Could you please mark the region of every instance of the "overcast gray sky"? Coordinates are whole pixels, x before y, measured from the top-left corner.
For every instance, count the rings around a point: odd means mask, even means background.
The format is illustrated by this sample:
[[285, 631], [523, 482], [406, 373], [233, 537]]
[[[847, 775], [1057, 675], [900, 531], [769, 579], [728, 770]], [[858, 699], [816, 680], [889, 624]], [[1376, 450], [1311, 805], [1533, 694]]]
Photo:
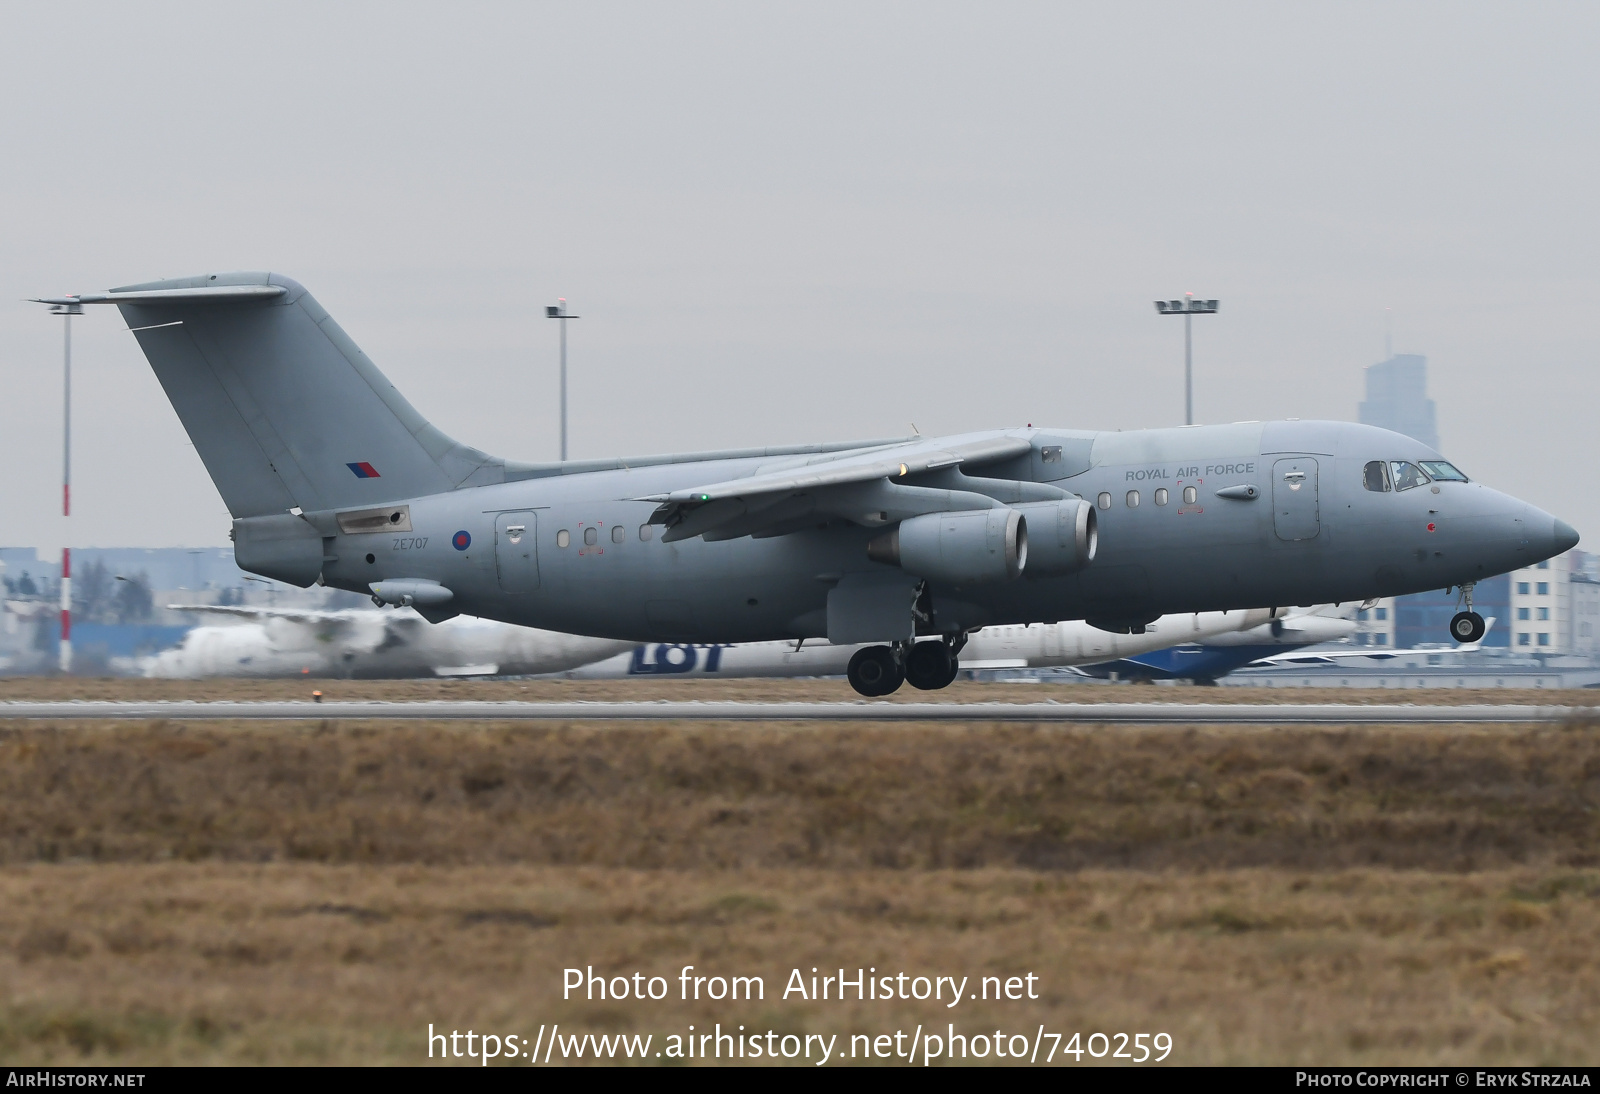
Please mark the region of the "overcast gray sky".
[[[59, 544], [60, 322], [21, 298], [228, 269], [275, 269], [302, 281], [424, 414], [456, 438], [513, 459], [555, 458], [556, 333], [541, 307], [562, 295], [585, 317], [571, 328], [574, 457], [901, 434], [1037, 424], [1131, 429], [1182, 422], [1182, 329], [1150, 303], [1188, 291], [1223, 300], [1221, 314], [1196, 321], [1197, 418], [1355, 417], [1363, 367], [1381, 358], [1389, 308], [1396, 350], [1427, 354], [1444, 450], [1470, 474], [1535, 502], [1600, 538], [1600, 498], [1581, 484], [1595, 456], [1600, 73], [1600, 6], [1551, 4], [700, 4], [274, 5], [0, 6], [0, 545]], [[108, 309], [75, 324], [75, 546], [225, 544], [229, 517], [131, 336]]]

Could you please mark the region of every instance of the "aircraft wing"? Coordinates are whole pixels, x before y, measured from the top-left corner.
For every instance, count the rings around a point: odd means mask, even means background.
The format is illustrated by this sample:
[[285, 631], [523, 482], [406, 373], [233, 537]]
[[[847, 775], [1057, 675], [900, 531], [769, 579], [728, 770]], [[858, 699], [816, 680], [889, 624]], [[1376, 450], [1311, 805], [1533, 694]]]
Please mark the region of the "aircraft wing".
[[281, 619], [293, 622], [309, 624], [319, 624], [342, 621], [348, 617], [349, 612], [267, 608], [248, 606], [167, 604], [167, 610], [226, 615], [257, 621], [272, 619]]
[[166, 607], [171, 610], [227, 615], [266, 624], [276, 621], [306, 627], [321, 641], [337, 640], [346, 642], [391, 644], [404, 641], [426, 627], [424, 620], [412, 610], [370, 611], [360, 609], [322, 610], [223, 605], [193, 605], [171, 604]]
[[1250, 666], [1289, 665], [1336, 665], [1339, 661], [1363, 658], [1376, 661], [1393, 659], [1399, 655], [1397, 651], [1372, 649], [1368, 650], [1292, 653], [1273, 655], [1250, 662]]
[[[1315, 652], [1311, 651], [1278, 654], [1252, 661], [1250, 666], [1299, 665], [1330, 665], [1349, 660], [1363, 658], [1376, 661], [1391, 660], [1403, 654], [1422, 652], [1470, 653], [1479, 651], [1482, 647], [1482, 637], [1478, 642], [1433, 650], [1378, 649], [1373, 648]], [[1491, 616], [1485, 619], [1485, 638], [1496, 621], [1496, 617]]]
[[817, 458], [744, 477], [636, 499], [659, 503], [649, 522], [666, 526], [663, 542], [703, 536], [709, 540], [781, 534], [824, 519], [840, 518], [868, 525], [884, 524], [913, 515], [952, 509], [989, 508], [1000, 503], [982, 494], [911, 486], [903, 481], [922, 473], [1015, 457], [1031, 451], [1030, 440], [1000, 433], [962, 437], [930, 439]]

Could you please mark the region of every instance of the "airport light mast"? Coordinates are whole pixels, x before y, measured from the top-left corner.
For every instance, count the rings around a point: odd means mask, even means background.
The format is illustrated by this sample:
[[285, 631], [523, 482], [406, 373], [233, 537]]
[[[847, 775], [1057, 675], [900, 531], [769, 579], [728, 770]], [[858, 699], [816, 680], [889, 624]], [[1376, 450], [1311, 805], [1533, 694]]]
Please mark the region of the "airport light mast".
[[1192, 293], [1188, 293], [1183, 300], [1159, 300], [1154, 302], [1158, 313], [1164, 315], [1183, 315], [1185, 323], [1185, 425], [1194, 425], [1192, 390], [1192, 345], [1191, 322], [1192, 316], [1198, 314], [1213, 314], [1218, 311], [1219, 301], [1215, 299], [1202, 300], [1194, 298]]
[[[71, 317], [83, 314], [82, 305], [75, 302], [55, 304], [50, 313], [63, 316], [64, 343], [63, 404], [63, 518], [70, 517], [70, 477], [71, 433], [70, 429], [71, 363]], [[70, 630], [71, 600], [70, 548], [67, 541], [65, 518], [63, 524], [60, 590], [60, 612], [59, 671], [65, 675], [71, 671], [72, 653]]]
[[557, 305], [546, 307], [546, 318], [560, 320], [560, 460], [564, 462], [568, 459], [568, 392], [567, 369], [567, 335], [566, 320], [582, 318], [567, 312], [567, 300], [559, 297]]

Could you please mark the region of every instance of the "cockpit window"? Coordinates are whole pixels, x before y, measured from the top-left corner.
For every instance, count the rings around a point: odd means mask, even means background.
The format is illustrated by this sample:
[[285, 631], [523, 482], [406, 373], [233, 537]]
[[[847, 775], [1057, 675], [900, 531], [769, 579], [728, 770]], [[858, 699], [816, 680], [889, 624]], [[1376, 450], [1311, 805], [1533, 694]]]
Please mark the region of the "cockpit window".
[[1424, 471], [1433, 479], [1437, 481], [1451, 481], [1468, 482], [1468, 478], [1451, 464], [1443, 461], [1425, 461], [1420, 464]]
[[1429, 480], [1425, 473], [1415, 464], [1408, 462], [1392, 462], [1392, 471], [1395, 490], [1402, 491], [1427, 484]]
[[1383, 461], [1371, 461], [1364, 466], [1364, 485], [1366, 490], [1374, 492], [1387, 492], [1391, 490], [1387, 464]]

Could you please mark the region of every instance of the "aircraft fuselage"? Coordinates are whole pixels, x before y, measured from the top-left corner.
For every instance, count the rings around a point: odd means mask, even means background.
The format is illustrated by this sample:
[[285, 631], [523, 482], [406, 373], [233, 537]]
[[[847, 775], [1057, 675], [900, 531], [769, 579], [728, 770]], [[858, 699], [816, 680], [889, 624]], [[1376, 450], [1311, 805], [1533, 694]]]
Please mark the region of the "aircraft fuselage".
[[[1462, 585], [1557, 554], [1577, 541], [1570, 528], [1534, 507], [1474, 481], [1430, 481], [1405, 489], [1370, 490], [1363, 471], [1369, 464], [1438, 461], [1438, 453], [1403, 435], [1346, 422], [1294, 421], [1119, 432], [1036, 429], [998, 431], [991, 436], [1027, 438], [1031, 452], [971, 474], [1052, 484], [1096, 504], [1099, 540], [1095, 561], [1076, 573], [964, 584], [929, 582], [933, 619], [920, 633], [948, 633], [986, 626], [1085, 618], [1136, 623], [1162, 614], [1352, 601]], [[750, 475], [775, 465], [767, 456], [551, 475], [406, 499], [374, 497], [373, 504], [408, 504], [409, 530], [345, 533], [325, 538], [324, 582], [365, 594], [375, 581], [434, 580], [452, 591], [454, 610], [527, 626], [644, 642], [745, 642], [827, 635], [827, 593], [846, 575], [896, 569], [867, 558], [866, 545], [880, 530], [838, 519], [768, 538], [663, 540], [649, 496]]]

